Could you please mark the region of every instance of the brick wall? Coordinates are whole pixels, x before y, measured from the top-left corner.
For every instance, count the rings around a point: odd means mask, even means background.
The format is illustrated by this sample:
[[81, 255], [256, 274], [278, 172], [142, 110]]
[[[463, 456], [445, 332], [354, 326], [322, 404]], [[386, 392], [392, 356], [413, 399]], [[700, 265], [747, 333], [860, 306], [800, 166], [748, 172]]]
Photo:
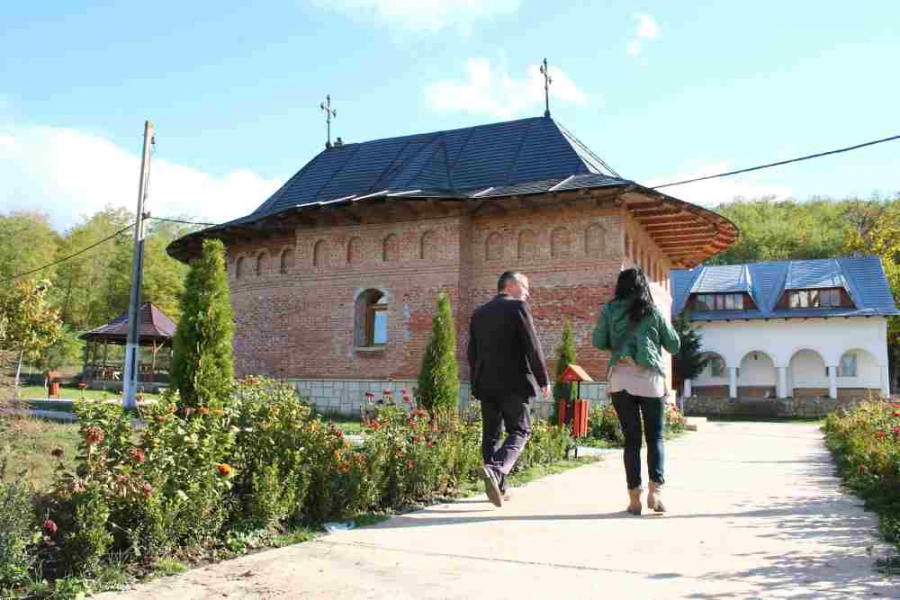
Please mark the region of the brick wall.
[[[587, 202], [546, 211], [513, 210], [476, 216], [431, 214], [393, 216], [362, 223], [331, 223], [298, 227], [293, 235], [285, 234], [228, 245], [229, 280], [236, 317], [235, 353], [237, 374], [263, 374], [280, 378], [304, 380], [412, 380], [417, 376], [439, 291], [449, 294], [456, 318], [461, 379], [469, 379], [465, 356], [468, 320], [475, 307], [493, 297], [500, 272], [519, 269], [530, 277], [533, 297], [530, 301], [539, 337], [553, 373], [554, 357], [566, 319], [573, 322], [579, 361], [596, 380], [604, 380], [608, 357], [591, 347], [591, 335], [601, 304], [611, 298], [620, 268], [638, 262], [654, 278], [653, 293], [666, 315], [671, 304], [668, 288], [669, 262], [623, 210]], [[377, 289], [388, 297], [388, 342], [381, 350], [358, 351], [354, 334], [356, 298], [367, 289]], [[623, 228], [628, 230], [629, 248], [625, 248]]]

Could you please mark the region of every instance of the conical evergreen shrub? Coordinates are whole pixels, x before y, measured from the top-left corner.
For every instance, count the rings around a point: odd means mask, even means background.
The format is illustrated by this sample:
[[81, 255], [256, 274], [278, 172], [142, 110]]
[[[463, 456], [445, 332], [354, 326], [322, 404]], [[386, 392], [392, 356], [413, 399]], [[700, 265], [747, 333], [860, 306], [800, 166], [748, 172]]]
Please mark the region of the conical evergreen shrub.
[[173, 387], [179, 391], [183, 406], [197, 407], [219, 405], [227, 402], [234, 389], [234, 374], [232, 348], [234, 328], [225, 264], [225, 248], [220, 240], [204, 240], [200, 257], [192, 261], [186, 280], [185, 290], [180, 301], [181, 316], [173, 342], [173, 350], [171, 378]]
[[418, 379], [417, 398], [419, 405], [434, 414], [444, 414], [457, 410], [459, 395], [459, 387], [458, 366], [456, 358], [456, 335], [453, 317], [449, 299], [445, 293], [441, 293], [438, 298], [436, 314], [433, 319], [431, 335], [423, 359], [422, 365]]
[[554, 412], [552, 416], [552, 420], [558, 420], [560, 402], [575, 398], [576, 388], [575, 384], [565, 383], [559, 381], [562, 375], [570, 364], [574, 364], [577, 361], [575, 339], [574, 332], [570, 321], [567, 320], [564, 326], [561, 343], [557, 348], [556, 365], [556, 380], [554, 388]]
[[673, 325], [680, 339], [680, 348], [674, 359], [674, 370], [679, 383], [687, 379], [692, 379], [699, 375], [705, 367], [708, 359], [702, 352], [702, 338], [700, 333], [692, 326], [686, 311], [684, 311], [674, 320]]

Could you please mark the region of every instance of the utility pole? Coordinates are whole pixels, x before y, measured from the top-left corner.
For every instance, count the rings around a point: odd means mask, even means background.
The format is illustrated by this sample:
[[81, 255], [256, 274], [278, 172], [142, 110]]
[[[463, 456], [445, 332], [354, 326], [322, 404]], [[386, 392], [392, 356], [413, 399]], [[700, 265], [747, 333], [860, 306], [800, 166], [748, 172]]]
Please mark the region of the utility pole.
[[141, 300], [142, 274], [144, 243], [144, 228], [145, 208], [144, 204], [150, 168], [150, 147], [155, 143], [152, 124], [148, 119], [145, 123], [144, 137], [135, 226], [133, 261], [128, 318], [129, 327], [126, 344], [125, 365], [123, 383], [123, 398], [125, 408], [136, 408], [136, 399], [139, 345], [139, 308]]

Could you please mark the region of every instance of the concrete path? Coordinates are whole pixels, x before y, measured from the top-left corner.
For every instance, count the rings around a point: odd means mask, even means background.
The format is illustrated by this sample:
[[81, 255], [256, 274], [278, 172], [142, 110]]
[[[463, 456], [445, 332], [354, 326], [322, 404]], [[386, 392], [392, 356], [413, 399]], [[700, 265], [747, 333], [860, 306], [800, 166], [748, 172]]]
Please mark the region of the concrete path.
[[842, 492], [816, 426], [803, 424], [712, 424], [669, 445], [667, 501], [672, 511], [664, 516], [625, 516], [624, 479], [619, 457], [534, 482], [518, 490], [503, 509], [495, 509], [480, 497], [397, 517], [378, 526], [326, 536], [314, 542], [257, 554], [144, 585], [120, 597], [137, 599], [262, 598], [518, 599], [527, 598], [810, 598], [900, 597], [900, 577], [891, 581], [874, 571], [875, 558], [891, 551], [875, 539], [876, 519], [853, 497]]

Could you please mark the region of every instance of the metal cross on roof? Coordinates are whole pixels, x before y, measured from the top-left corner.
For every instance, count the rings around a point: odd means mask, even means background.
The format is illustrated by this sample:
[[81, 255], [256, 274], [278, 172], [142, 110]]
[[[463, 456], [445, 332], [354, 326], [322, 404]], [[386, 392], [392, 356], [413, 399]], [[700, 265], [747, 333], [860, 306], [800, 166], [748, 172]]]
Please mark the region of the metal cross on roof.
[[330, 130], [330, 126], [332, 118], [336, 118], [336, 110], [331, 108], [330, 95], [326, 95], [326, 102], [320, 103], [320, 109], [326, 113], [326, 123], [327, 131], [326, 148], [331, 148]]
[[552, 82], [552, 78], [549, 73], [548, 63], [546, 58], [544, 58], [543, 63], [540, 67], [540, 71], [544, 78], [545, 104], [545, 110], [544, 117], [550, 117], [549, 102], [549, 87]]

